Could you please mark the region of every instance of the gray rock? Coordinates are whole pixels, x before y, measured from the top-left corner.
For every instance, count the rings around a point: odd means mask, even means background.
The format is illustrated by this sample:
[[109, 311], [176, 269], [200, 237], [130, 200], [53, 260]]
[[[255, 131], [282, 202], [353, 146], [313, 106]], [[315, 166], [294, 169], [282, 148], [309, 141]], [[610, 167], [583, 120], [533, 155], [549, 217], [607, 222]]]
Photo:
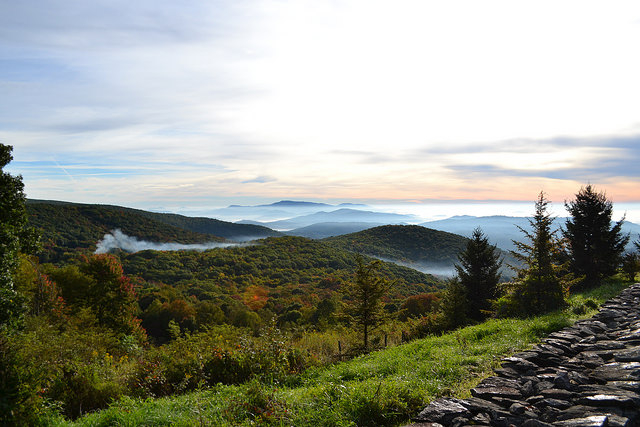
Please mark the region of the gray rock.
[[559, 389], [568, 390], [573, 387], [573, 385], [570, 380], [568, 373], [563, 371], [559, 371], [556, 375], [553, 380], [554, 387]]
[[534, 371], [540, 367], [532, 362], [526, 359], [520, 357], [516, 357], [512, 356], [513, 357], [507, 357], [502, 360], [502, 366], [506, 368], [506, 367], [511, 368], [519, 372], [523, 372]]
[[557, 399], [551, 398], [545, 398], [547, 399], [542, 399], [538, 402], [538, 406], [547, 406], [559, 409], [564, 409], [568, 408], [572, 406], [572, 403], [566, 400]]
[[509, 412], [514, 415], [520, 415], [524, 414], [527, 409], [528, 408], [524, 405], [520, 403], [517, 402], [512, 404], [509, 408]]
[[639, 392], [640, 392], [640, 381], [611, 381], [607, 383], [607, 385], [621, 389], [630, 391]]
[[567, 390], [560, 389], [554, 388], [542, 390], [540, 394], [542, 394], [546, 398], [551, 398], [565, 400], [569, 400], [575, 396], [575, 393]]
[[475, 397], [470, 397], [472, 398], [462, 400], [460, 403], [464, 406], [470, 411], [474, 413], [485, 412], [499, 416], [508, 416], [509, 413], [507, 409], [493, 402], [479, 398]]
[[542, 381], [537, 384], [534, 387], [536, 394], [542, 394], [542, 391], [549, 389], [552, 389], [554, 386], [552, 382], [548, 381]]
[[479, 413], [470, 420], [476, 425], [490, 425], [491, 421], [491, 416], [487, 413]]
[[603, 427], [607, 426], [607, 416], [588, 416], [590, 417], [578, 418], [574, 418], [572, 419], [554, 422], [553, 425], [559, 427]]
[[544, 422], [536, 419], [530, 419], [525, 421], [522, 425], [522, 427], [553, 427], [553, 425]]
[[615, 353], [614, 354], [614, 360], [617, 362], [640, 362], [640, 346], [633, 346], [635, 347], [628, 348]]
[[454, 418], [449, 424], [450, 427], [461, 427], [466, 425], [469, 423], [470, 419], [466, 417], [461, 416]]
[[475, 397], [483, 399], [505, 398], [512, 399], [519, 399], [522, 397], [522, 393], [516, 388], [508, 387], [477, 387], [471, 390], [471, 394]]
[[612, 362], [614, 363], [609, 363], [594, 369], [590, 376], [597, 381], [605, 382], [610, 381], [634, 381], [640, 379], [640, 362]]
[[623, 408], [633, 408], [635, 409], [640, 408], [640, 398], [634, 393], [630, 392], [626, 392], [623, 390], [613, 393], [595, 394], [593, 395], [580, 397], [576, 402], [583, 405], [592, 406], [618, 407]]
[[414, 421], [423, 421], [440, 423], [448, 426], [452, 420], [460, 416], [469, 417], [472, 415], [468, 409], [460, 403], [460, 399], [446, 398], [442, 398], [432, 402], [420, 412]]

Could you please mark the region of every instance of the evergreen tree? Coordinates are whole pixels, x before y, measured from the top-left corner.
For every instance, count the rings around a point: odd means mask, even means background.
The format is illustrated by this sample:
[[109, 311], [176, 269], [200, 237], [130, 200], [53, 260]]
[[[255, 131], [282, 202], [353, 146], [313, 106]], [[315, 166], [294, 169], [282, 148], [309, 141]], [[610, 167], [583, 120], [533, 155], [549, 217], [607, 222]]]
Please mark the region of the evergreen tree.
[[447, 287], [443, 295], [440, 306], [443, 322], [443, 330], [451, 330], [466, 325], [469, 321], [468, 315], [469, 309], [469, 302], [467, 296], [467, 290], [457, 277], [452, 277], [447, 283]]
[[386, 320], [387, 316], [384, 310], [384, 303], [382, 299], [394, 284], [379, 276], [378, 271], [382, 262], [376, 260], [365, 265], [361, 259], [358, 259], [358, 264], [356, 269], [354, 282], [348, 283], [344, 291], [348, 299], [347, 314], [356, 326], [362, 333], [364, 350], [368, 349], [370, 333], [382, 324]]
[[19, 263], [19, 252], [34, 252], [37, 241], [34, 231], [27, 227], [27, 217], [25, 205], [25, 195], [23, 191], [24, 187], [21, 176], [13, 176], [1, 170], [14, 159], [11, 154], [13, 146], [0, 144], [0, 330], [9, 327], [15, 327], [25, 312], [24, 297], [15, 291], [14, 276]]
[[612, 225], [611, 219], [613, 208], [612, 202], [606, 198], [604, 193], [595, 191], [590, 184], [580, 190], [573, 201], [564, 203], [571, 216], [567, 221], [563, 233], [567, 241], [567, 248], [571, 271], [578, 277], [582, 277], [581, 285], [586, 288], [598, 285], [602, 279], [615, 274], [630, 236], [620, 233], [624, 218]]
[[623, 255], [621, 267], [622, 271], [627, 277], [628, 281], [634, 281], [636, 275], [640, 270], [640, 260], [635, 252], [628, 252]]
[[490, 245], [487, 238], [480, 228], [476, 228], [464, 251], [457, 256], [460, 264], [455, 266], [460, 283], [466, 290], [466, 296], [468, 303], [468, 317], [473, 320], [480, 321], [486, 318], [491, 306], [491, 300], [495, 297], [496, 287], [500, 280], [500, 270], [502, 261], [495, 245]]
[[520, 231], [525, 235], [527, 242], [513, 242], [517, 249], [511, 254], [523, 264], [523, 268], [516, 268], [517, 274], [514, 288], [516, 302], [520, 315], [534, 315], [560, 308], [565, 304], [565, 295], [568, 289], [569, 281], [563, 274], [563, 267], [558, 260], [559, 244], [555, 237], [556, 231], [552, 231], [553, 218], [548, 214], [547, 209], [549, 203], [541, 191], [535, 205], [535, 215], [528, 221], [533, 230], [529, 231], [519, 227]]

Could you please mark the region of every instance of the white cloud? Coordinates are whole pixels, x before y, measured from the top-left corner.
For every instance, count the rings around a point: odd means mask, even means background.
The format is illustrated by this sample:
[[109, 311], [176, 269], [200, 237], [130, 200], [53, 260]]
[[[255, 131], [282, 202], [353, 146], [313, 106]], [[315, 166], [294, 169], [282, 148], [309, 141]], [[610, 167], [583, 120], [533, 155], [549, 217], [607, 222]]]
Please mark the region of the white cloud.
[[[339, 190], [349, 194], [375, 191], [378, 182], [405, 188], [455, 183], [452, 193], [465, 181], [446, 165], [515, 165], [533, 171], [544, 159], [535, 146], [519, 154], [491, 149], [493, 142], [517, 139], [536, 142], [559, 136], [584, 137], [638, 132], [637, 101], [640, 97], [640, 58], [635, 52], [640, 34], [638, 2], [544, 1], [529, 3], [506, 1], [413, 1], [283, 2], [272, 0], [227, 2], [71, 1], [0, 2], [0, 141], [15, 145], [15, 158], [30, 161], [51, 157], [103, 168], [106, 161], [123, 170], [138, 162], [144, 174], [132, 178], [126, 192], [113, 185], [115, 177], [91, 179], [72, 189], [77, 197], [151, 198], [170, 197], [173, 187], [220, 194], [323, 194]], [[554, 152], [554, 159], [537, 169], [570, 169], [612, 153], [593, 146], [586, 151], [574, 148]], [[69, 195], [68, 176], [30, 179], [24, 171], [28, 193]], [[437, 151], [474, 145], [487, 155], [446, 155]], [[364, 150], [366, 157], [343, 153]]]

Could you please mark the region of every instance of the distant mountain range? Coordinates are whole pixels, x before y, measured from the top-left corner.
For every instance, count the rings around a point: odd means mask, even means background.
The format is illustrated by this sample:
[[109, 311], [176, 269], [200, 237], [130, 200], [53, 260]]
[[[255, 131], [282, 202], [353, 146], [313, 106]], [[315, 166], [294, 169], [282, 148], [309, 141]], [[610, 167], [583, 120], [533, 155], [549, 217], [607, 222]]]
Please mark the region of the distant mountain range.
[[249, 206], [235, 205], [231, 205], [225, 208], [217, 209], [210, 212], [213, 217], [229, 221], [238, 221], [243, 220], [264, 222], [282, 220], [323, 211], [335, 210], [343, 208], [366, 208], [366, 205], [355, 204], [351, 203], [345, 203], [334, 205], [322, 203], [299, 201], [284, 200], [270, 204]]
[[[256, 216], [267, 212], [290, 215], [285, 219], [266, 222], [245, 219], [236, 223], [201, 217], [191, 217], [167, 213], [158, 213], [116, 206], [80, 204], [54, 201], [28, 200], [27, 207], [31, 223], [42, 230], [43, 237], [52, 261], [78, 250], [95, 250], [98, 241], [116, 229], [133, 238], [155, 242], [176, 242], [185, 244], [234, 241], [239, 242], [284, 235], [300, 236], [318, 240], [323, 239], [332, 246], [381, 258], [434, 274], [450, 274], [460, 252], [475, 228], [480, 227], [491, 243], [504, 251], [507, 262], [513, 262], [507, 251], [514, 249], [513, 240], [522, 241], [524, 236], [518, 227], [530, 230], [528, 218], [504, 216], [458, 216], [414, 225], [418, 220], [416, 216], [371, 211], [338, 205], [334, 206], [322, 203], [283, 201], [269, 205], [249, 206], [231, 206], [226, 210], [249, 210]], [[631, 242], [638, 240], [640, 225], [625, 221], [623, 232], [631, 234]], [[556, 218], [556, 225], [562, 226], [567, 218]], [[291, 213], [310, 212], [302, 215]]]
[[404, 224], [417, 221], [417, 216], [369, 211], [346, 208], [342, 208], [332, 211], [322, 211], [278, 221], [264, 222], [251, 221], [247, 220], [239, 221], [240, 224], [251, 224], [264, 226], [281, 231], [287, 231], [322, 223], [369, 223], [373, 226], [384, 224]]
[[[518, 227], [530, 231], [529, 218], [523, 217], [499, 216], [487, 216], [483, 217], [469, 216], [456, 216], [446, 219], [421, 223], [420, 225], [430, 228], [470, 237], [475, 228], [480, 227], [491, 243], [496, 245], [503, 250], [514, 250], [513, 240], [520, 241], [524, 241], [524, 235]], [[625, 222], [622, 229], [623, 233], [629, 233], [631, 237], [628, 249], [632, 250], [632, 242], [638, 239], [640, 232], [640, 225], [629, 222]], [[554, 224], [558, 229], [565, 224], [567, 217], [559, 217], [554, 220]]]

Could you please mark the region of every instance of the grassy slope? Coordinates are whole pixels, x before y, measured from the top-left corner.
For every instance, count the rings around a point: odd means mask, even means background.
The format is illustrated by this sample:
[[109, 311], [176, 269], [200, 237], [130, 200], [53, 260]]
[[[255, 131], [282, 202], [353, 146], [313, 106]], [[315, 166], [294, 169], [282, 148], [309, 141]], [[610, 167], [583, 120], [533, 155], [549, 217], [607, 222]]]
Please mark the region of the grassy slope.
[[[511, 319], [491, 320], [480, 325], [472, 326], [438, 337], [430, 337], [367, 355], [350, 361], [308, 371], [300, 377], [297, 386], [263, 386], [253, 383], [240, 386], [220, 386], [211, 390], [163, 399], [140, 401], [125, 399], [117, 402], [107, 410], [86, 416], [75, 423], [59, 423], [62, 425], [95, 426], [118, 425], [252, 425], [259, 424], [311, 426], [395, 425], [406, 422], [430, 400], [442, 395], [466, 396], [469, 390], [496, 367], [501, 357], [526, 348], [540, 338], [573, 322], [576, 318], [568, 311], [522, 320]], [[617, 294], [626, 284], [617, 282], [590, 293], [573, 297], [574, 303], [588, 297], [596, 298], [601, 302]], [[593, 312], [581, 316], [591, 316]]]

